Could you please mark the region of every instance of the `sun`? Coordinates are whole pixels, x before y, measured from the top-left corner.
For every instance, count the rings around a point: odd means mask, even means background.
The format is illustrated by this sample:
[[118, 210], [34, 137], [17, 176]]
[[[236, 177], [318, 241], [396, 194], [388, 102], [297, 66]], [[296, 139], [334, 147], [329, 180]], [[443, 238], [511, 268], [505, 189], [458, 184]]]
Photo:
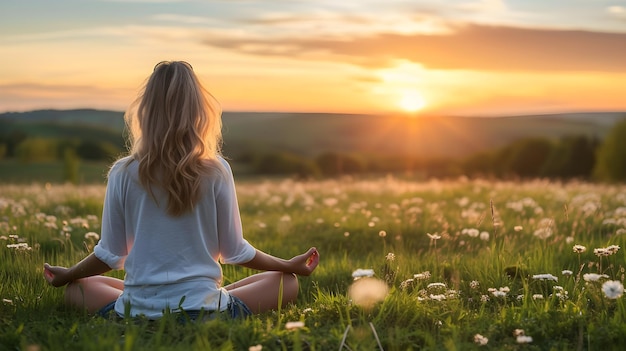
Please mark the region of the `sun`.
[[416, 91], [407, 91], [402, 94], [399, 104], [400, 108], [406, 112], [413, 113], [422, 110], [426, 106], [426, 102], [423, 96], [420, 92]]

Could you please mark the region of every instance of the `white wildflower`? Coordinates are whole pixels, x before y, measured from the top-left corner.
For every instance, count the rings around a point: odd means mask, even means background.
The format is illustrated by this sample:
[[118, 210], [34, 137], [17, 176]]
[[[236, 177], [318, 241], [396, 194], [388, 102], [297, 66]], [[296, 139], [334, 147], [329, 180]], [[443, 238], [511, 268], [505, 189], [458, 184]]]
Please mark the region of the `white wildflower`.
[[291, 330], [303, 328], [305, 325], [306, 324], [302, 321], [290, 321], [285, 324], [285, 328], [288, 330]]
[[558, 278], [555, 276], [551, 274], [537, 274], [532, 276], [533, 279], [542, 280], [549, 280], [558, 281]]
[[441, 239], [441, 236], [436, 233], [434, 234], [427, 233], [427, 236], [432, 240], [436, 240]]
[[479, 344], [477, 345], [483, 346], [487, 344], [488, 342], [488, 338], [485, 337], [480, 334], [476, 334], [474, 337], [474, 343]]
[[593, 282], [598, 281], [602, 278], [609, 278], [609, 276], [605, 274], [587, 273], [585, 274], [583, 274], [583, 279], [588, 282]]
[[430, 278], [431, 276], [430, 272], [428, 271], [426, 271], [421, 273], [415, 274], [414, 273], [414, 278], [418, 280], [425, 280]]
[[360, 269], [360, 268], [354, 271], [353, 270], [352, 276], [355, 280], [361, 278], [366, 277], [370, 277], [374, 276], [374, 270], [372, 269]]

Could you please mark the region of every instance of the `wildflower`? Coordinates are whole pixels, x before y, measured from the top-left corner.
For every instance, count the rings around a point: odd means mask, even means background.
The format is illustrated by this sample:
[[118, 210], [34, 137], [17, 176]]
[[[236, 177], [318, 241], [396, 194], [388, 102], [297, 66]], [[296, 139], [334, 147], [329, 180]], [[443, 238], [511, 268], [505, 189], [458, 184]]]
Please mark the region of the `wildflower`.
[[532, 298], [534, 299], [532, 300], [539, 300], [544, 299], [544, 296], [541, 294], [533, 294]]
[[619, 251], [620, 247], [621, 246], [615, 245], [611, 245], [605, 249], [609, 252], [611, 253], [609, 254], [615, 254]]
[[480, 285], [480, 283], [478, 281], [474, 280], [470, 282], [470, 288], [473, 289], [478, 289]]
[[539, 238], [544, 240], [550, 237], [553, 233], [552, 229], [548, 227], [543, 227], [545, 228], [540, 228], [534, 231], [533, 235]]
[[313, 312], [313, 309], [311, 308], [306, 308], [301, 312], [304, 313]]
[[374, 274], [374, 270], [372, 269], [360, 269], [360, 268], [352, 272], [352, 277], [356, 280], [360, 278], [367, 277], [372, 277]]
[[578, 245], [576, 245], [573, 246], [573, 252], [578, 253], [578, 254], [586, 252], [587, 248], [585, 246], [576, 244]]
[[505, 292], [501, 292], [503, 291], [495, 290], [497, 291], [493, 291], [492, 294], [495, 297], [506, 297], [507, 293]]
[[13, 301], [10, 299], [3, 298], [2, 301], [3, 303], [11, 305], [13, 304]]
[[428, 284], [427, 288], [429, 289], [434, 288], [446, 288], [446, 287], [445, 283], [437, 282], [433, 283]]
[[475, 336], [474, 334], [474, 343], [479, 344], [477, 345], [483, 346], [487, 344], [488, 342], [488, 338], [485, 337], [480, 334], [476, 334]]
[[390, 252], [386, 256], [386, 260], [392, 262], [394, 261], [396, 257], [395, 254]]
[[436, 233], [434, 234], [427, 233], [427, 235], [431, 240], [435, 240], [435, 241], [441, 238], [441, 236]]
[[598, 257], [609, 256], [611, 255], [610, 251], [609, 251], [605, 248], [595, 248], [593, 251], [596, 256]]
[[571, 270], [562, 270], [561, 274], [565, 276], [569, 276], [573, 275], [573, 272]]
[[17, 244], [7, 244], [6, 246], [7, 248], [11, 248], [20, 251], [29, 251], [33, 249], [26, 243], [19, 243]]
[[490, 236], [490, 234], [486, 231], [484, 231], [480, 233], [480, 239], [484, 241], [488, 241]]
[[401, 282], [400, 287], [403, 291], [404, 290], [409, 287], [410, 284], [414, 282], [414, 279], [408, 279]]
[[585, 274], [583, 274], [583, 279], [588, 282], [594, 282], [600, 280], [600, 278], [609, 278], [609, 276], [605, 274], [587, 273]]
[[262, 351], [263, 347], [261, 344], [256, 344], [258, 345], [250, 346], [248, 350], [249, 351]]
[[616, 299], [620, 298], [623, 294], [624, 292], [624, 288], [623, 284], [619, 281], [607, 281], [602, 284], [602, 290], [607, 298], [612, 299]]
[[99, 235], [97, 233], [93, 232], [89, 232], [84, 235], [85, 239], [90, 239], [97, 240], [99, 239]]
[[481, 295], [481, 299], [480, 297], [481, 302], [483, 302], [484, 303], [489, 301], [490, 299], [488, 295]]
[[524, 335], [525, 335], [525, 331], [522, 329], [516, 329], [513, 331], [513, 335], [517, 337], [517, 336]]
[[543, 280], [549, 280], [558, 281], [558, 278], [555, 276], [551, 274], [536, 274], [538, 275], [533, 275], [532, 279]]
[[471, 237], [478, 237], [480, 233], [481, 232], [477, 229], [473, 228], [469, 229], [465, 229], [461, 232], [465, 232], [463, 233], [466, 234]]
[[519, 232], [523, 230], [523, 227], [520, 225], [515, 226], [513, 229], [515, 230], [513, 231]]
[[516, 341], [518, 344], [531, 343], [532, 343], [533, 339], [531, 336], [521, 335], [520, 335], [516, 337]]
[[489, 292], [495, 297], [502, 297], [502, 298], [506, 297], [509, 292], [510, 292], [510, 288], [508, 287], [500, 287], [499, 289], [491, 288], [488, 289]]
[[285, 328], [288, 330], [291, 330], [303, 328], [305, 325], [306, 324], [302, 321], [290, 321], [285, 324]]
[[430, 278], [431, 276], [430, 272], [428, 271], [426, 271], [421, 273], [415, 274], [414, 273], [414, 278], [418, 280], [425, 280]]
[[435, 294], [430, 294], [430, 299], [438, 301], [441, 301], [446, 299], [446, 296], [444, 294], [440, 294], [434, 295]]

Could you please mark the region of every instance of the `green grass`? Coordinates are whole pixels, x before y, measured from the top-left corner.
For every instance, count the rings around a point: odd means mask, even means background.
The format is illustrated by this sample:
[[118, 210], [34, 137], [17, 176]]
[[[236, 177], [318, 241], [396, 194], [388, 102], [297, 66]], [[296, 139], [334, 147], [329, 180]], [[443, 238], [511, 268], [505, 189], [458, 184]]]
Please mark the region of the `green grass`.
[[[62, 290], [47, 286], [42, 277], [42, 263], [69, 265], [84, 257], [95, 244], [84, 239], [85, 232], [98, 231], [104, 185], [0, 185], [0, 350], [61, 350], [248, 350], [249, 346], [262, 345], [263, 350], [338, 350], [342, 345], [354, 350], [374, 350], [379, 341], [385, 350], [576, 350], [621, 349], [626, 339], [626, 305], [623, 297], [609, 299], [602, 290], [603, 281], [623, 281], [626, 264], [624, 250], [600, 259], [593, 254], [594, 249], [617, 245], [624, 247], [626, 220], [626, 187], [580, 183], [453, 181], [412, 182], [388, 178], [363, 180], [350, 179], [300, 182], [291, 180], [239, 181], [238, 192], [246, 238], [258, 248], [282, 257], [291, 257], [314, 245], [320, 249], [321, 264], [311, 277], [301, 279], [301, 296], [296, 305], [241, 321], [216, 320], [202, 324], [178, 324], [172, 317], [154, 322], [139, 320], [106, 320], [63, 307]], [[359, 298], [347, 294], [354, 281], [351, 275], [358, 268], [375, 270], [374, 278], [388, 285], [388, 293], [371, 307], [359, 305]], [[225, 284], [255, 272], [236, 266], [224, 266]], [[601, 273], [609, 276], [597, 282], [583, 280], [585, 273]], [[533, 342], [520, 345], [514, 333], [520, 328]], [[304, 329], [289, 330], [284, 326], [291, 321], [304, 321]], [[535, 274], [553, 274], [559, 281], [532, 279]], [[482, 347], [473, 341], [477, 333], [490, 340]], [[572, 249], [575, 244], [584, 245], [587, 251], [578, 255]], [[20, 250], [6, 245], [25, 243], [30, 249]], [[109, 274], [121, 278], [124, 272], [116, 271]], [[440, 239], [431, 239], [427, 234], [440, 235]], [[563, 275], [562, 270], [571, 270], [573, 275]], [[551, 233], [543, 240], [538, 234]], [[505, 296], [495, 297], [494, 289]]]
[[[66, 181], [64, 165], [62, 161], [37, 162], [25, 163], [19, 161], [15, 159], [8, 159], [0, 161], [0, 184], [19, 184], [40, 183], [62, 183]], [[104, 161], [88, 161], [80, 160], [77, 177], [80, 184], [91, 184], [95, 183], [104, 184], [106, 180], [106, 173], [110, 164]]]

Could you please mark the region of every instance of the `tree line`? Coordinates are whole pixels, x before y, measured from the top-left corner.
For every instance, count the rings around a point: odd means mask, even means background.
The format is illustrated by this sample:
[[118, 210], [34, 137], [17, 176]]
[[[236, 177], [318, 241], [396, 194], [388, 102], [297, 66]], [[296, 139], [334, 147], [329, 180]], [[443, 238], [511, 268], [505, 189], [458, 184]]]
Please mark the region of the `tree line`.
[[254, 174], [281, 175], [288, 174], [301, 177], [334, 176], [374, 173], [401, 173], [426, 177], [457, 177], [462, 175], [472, 177], [490, 177], [502, 179], [520, 179], [543, 178], [563, 180], [579, 179], [615, 182], [626, 181], [626, 119], [615, 124], [604, 140], [583, 135], [566, 136], [556, 140], [534, 137], [519, 139], [497, 149], [480, 152], [461, 159], [419, 157], [404, 155], [370, 155], [329, 152], [323, 153], [314, 158], [305, 158], [296, 154], [284, 152], [276, 152], [257, 154], [248, 152], [236, 157], [234, 160], [248, 165]]
[[[532, 137], [517, 140], [497, 149], [480, 152], [462, 159], [433, 158], [404, 155], [378, 155], [351, 153], [325, 152], [312, 158], [288, 152], [270, 152], [260, 153], [245, 151], [233, 157], [232, 161], [247, 166], [249, 173], [261, 175], [289, 175], [301, 177], [331, 177], [345, 175], [392, 173], [402, 173], [425, 177], [457, 177], [463, 175], [471, 177], [488, 177], [508, 179], [545, 178], [565, 180], [572, 179], [611, 181], [626, 181], [626, 119], [615, 124], [603, 140], [583, 135], [566, 136], [556, 140]], [[88, 138], [65, 138], [29, 137], [24, 131], [14, 130], [9, 133], [0, 133], [0, 158], [12, 158], [24, 162], [64, 161], [69, 170], [76, 169], [79, 160], [112, 161], [123, 152], [123, 144]]]

